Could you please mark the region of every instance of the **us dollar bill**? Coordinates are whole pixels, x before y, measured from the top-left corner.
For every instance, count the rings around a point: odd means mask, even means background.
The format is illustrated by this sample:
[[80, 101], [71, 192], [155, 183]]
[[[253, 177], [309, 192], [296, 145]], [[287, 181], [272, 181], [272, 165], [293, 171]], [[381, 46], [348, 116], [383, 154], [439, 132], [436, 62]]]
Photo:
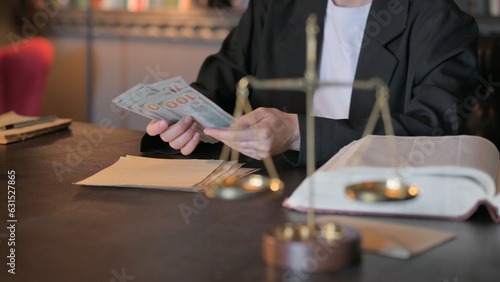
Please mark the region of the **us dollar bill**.
[[182, 90], [183, 89], [190, 87], [180, 76], [171, 79], [165, 80], [151, 84], [148, 85], [148, 87], [158, 92], [168, 91], [174, 93]]
[[198, 123], [197, 130], [200, 134], [200, 140], [209, 143], [215, 143], [219, 141], [204, 134], [202, 130], [206, 127], [228, 127], [234, 122], [234, 118], [205, 96], [191, 87], [180, 77], [176, 77], [171, 79], [148, 85], [138, 84], [112, 100], [112, 102], [125, 109], [155, 120], [164, 120], [173, 125], [185, 116], [192, 116]]

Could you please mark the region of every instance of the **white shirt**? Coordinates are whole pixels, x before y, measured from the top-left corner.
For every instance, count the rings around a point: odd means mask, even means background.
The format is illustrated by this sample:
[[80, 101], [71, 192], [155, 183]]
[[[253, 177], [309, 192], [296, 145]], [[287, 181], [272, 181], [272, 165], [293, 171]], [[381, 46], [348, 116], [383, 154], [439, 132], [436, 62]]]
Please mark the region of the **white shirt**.
[[[371, 4], [359, 7], [339, 7], [334, 4], [332, 0], [328, 0], [324, 31], [324, 39], [322, 49], [322, 55], [320, 64], [319, 77], [320, 81], [339, 82], [348, 82], [352, 83], [354, 79], [366, 23], [370, 9]], [[352, 92], [352, 87], [345, 87], [320, 87], [315, 92], [313, 102], [313, 115], [323, 117], [334, 119], [346, 119], [349, 115], [349, 110]]]

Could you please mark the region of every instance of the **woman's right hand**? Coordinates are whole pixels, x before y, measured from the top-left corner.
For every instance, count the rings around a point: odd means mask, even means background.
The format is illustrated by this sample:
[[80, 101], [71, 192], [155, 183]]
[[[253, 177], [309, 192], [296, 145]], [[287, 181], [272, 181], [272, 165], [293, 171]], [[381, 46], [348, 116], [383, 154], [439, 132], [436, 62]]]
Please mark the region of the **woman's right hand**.
[[165, 120], [158, 121], [152, 120], [147, 126], [146, 130], [149, 135], [154, 136], [159, 135], [161, 139], [165, 142], [169, 143], [170, 146], [175, 149], [179, 149], [183, 155], [188, 155], [193, 152], [196, 147], [200, 141], [200, 134], [196, 132], [197, 122], [193, 120], [192, 116], [185, 116], [175, 124], [169, 125]]

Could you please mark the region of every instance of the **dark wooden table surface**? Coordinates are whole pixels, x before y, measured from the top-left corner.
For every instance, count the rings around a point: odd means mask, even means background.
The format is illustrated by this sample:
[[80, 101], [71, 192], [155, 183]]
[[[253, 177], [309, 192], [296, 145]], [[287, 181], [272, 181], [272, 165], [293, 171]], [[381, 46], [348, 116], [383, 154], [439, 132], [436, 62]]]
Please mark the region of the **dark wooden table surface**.
[[[494, 225], [484, 212], [465, 222], [394, 218], [372, 218], [380, 221], [432, 228], [457, 233], [457, 238], [409, 260], [400, 260], [364, 253], [361, 264], [333, 273], [311, 274], [268, 268], [261, 258], [261, 233], [274, 225], [288, 221], [305, 221], [305, 215], [281, 207], [282, 200], [292, 193], [305, 176], [305, 169], [292, 166], [279, 157], [275, 158], [280, 176], [286, 184], [285, 194], [281, 198], [270, 200], [253, 199], [242, 201], [208, 200], [200, 194], [139, 189], [89, 188], [72, 184], [93, 174], [117, 161], [121, 155], [141, 155], [139, 145], [143, 132], [103, 127], [74, 121], [70, 129], [17, 143], [0, 146], [1, 171], [0, 218], [0, 281], [323, 281], [435, 281], [439, 282], [488, 281], [500, 281], [500, 225]], [[7, 206], [8, 171], [15, 171], [15, 275], [8, 273], [9, 240], [11, 236]], [[198, 158], [217, 158], [221, 146], [204, 146], [193, 155]], [[262, 167], [260, 162], [248, 160], [248, 167]], [[160, 155], [166, 158], [185, 158], [180, 155]]]

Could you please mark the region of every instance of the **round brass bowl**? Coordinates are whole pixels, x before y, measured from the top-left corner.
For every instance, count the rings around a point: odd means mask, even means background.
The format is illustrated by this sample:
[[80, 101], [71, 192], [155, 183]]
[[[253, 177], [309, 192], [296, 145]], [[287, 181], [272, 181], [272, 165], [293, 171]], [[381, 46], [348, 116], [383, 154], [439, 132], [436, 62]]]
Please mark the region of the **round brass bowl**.
[[284, 188], [284, 183], [278, 178], [271, 178], [260, 175], [251, 175], [240, 178], [229, 177], [222, 181], [216, 182], [205, 189], [205, 194], [210, 198], [218, 198], [227, 200], [244, 199], [258, 196], [261, 197], [276, 197], [282, 195]]
[[416, 197], [419, 191], [417, 186], [413, 184], [409, 185], [405, 184], [400, 178], [391, 178], [384, 182], [364, 182], [350, 185], [346, 187], [346, 193], [350, 198], [366, 202], [398, 201], [408, 200]]
[[337, 270], [359, 262], [361, 250], [360, 245], [361, 236], [357, 230], [349, 227], [342, 227], [334, 223], [327, 223], [320, 226], [309, 227], [307, 224], [297, 224], [288, 223], [276, 226], [263, 233], [262, 252], [263, 258], [266, 263], [271, 266], [286, 269], [292, 269], [297, 271], [312, 272], [325, 272]]

